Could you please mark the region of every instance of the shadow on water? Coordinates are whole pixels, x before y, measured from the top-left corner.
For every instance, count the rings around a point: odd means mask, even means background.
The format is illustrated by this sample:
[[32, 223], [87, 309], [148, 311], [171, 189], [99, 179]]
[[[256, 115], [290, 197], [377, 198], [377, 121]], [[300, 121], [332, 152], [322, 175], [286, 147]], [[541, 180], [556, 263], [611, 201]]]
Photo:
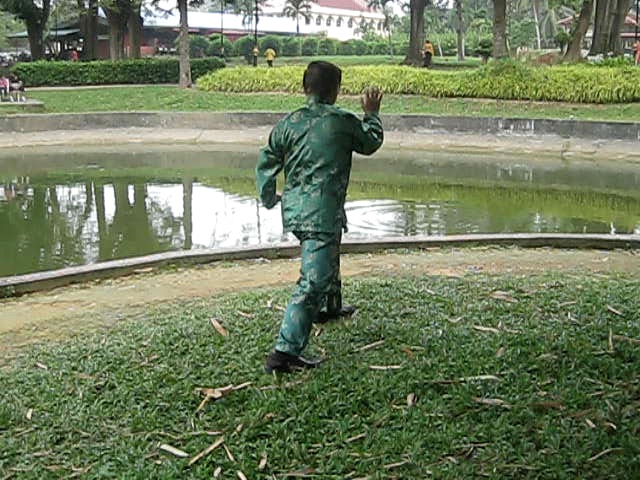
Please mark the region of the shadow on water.
[[[59, 150], [0, 156], [0, 276], [29, 272], [177, 249], [224, 247], [283, 242], [289, 238], [282, 230], [278, 208], [268, 212], [255, 200], [253, 170], [256, 156], [254, 147], [228, 146], [211, 151], [146, 147], [126, 153], [107, 149], [67, 152]], [[371, 158], [355, 160], [347, 207], [350, 230], [346, 238], [366, 238], [393, 235], [438, 235], [462, 233], [539, 232], [640, 233], [640, 169], [635, 165], [618, 162], [573, 162], [501, 155], [489, 158], [477, 155], [390, 151]]]

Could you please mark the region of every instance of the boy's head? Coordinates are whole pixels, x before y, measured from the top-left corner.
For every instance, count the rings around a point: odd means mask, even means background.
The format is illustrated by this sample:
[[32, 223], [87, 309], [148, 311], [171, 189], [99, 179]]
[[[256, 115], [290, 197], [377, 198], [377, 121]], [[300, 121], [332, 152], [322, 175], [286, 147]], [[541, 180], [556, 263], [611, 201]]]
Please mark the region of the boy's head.
[[341, 69], [335, 65], [328, 62], [320, 61], [314, 61], [309, 64], [304, 74], [303, 80], [304, 92], [308, 95], [315, 95], [323, 102], [330, 104], [335, 104], [340, 89], [342, 74]]

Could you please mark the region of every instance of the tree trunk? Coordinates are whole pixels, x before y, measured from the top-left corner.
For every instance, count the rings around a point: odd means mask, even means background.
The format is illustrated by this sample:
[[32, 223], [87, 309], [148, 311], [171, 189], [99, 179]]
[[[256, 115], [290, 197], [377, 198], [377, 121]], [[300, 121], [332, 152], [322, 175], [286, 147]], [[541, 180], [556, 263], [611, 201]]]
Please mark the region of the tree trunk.
[[609, 40], [609, 46], [608, 51], [613, 53], [614, 56], [620, 56], [624, 53], [622, 41], [620, 34], [623, 28], [628, 13], [633, 3], [633, 0], [618, 0], [612, 25]]
[[179, 53], [179, 86], [182, 88], [190, 88], [192, 84], [189, 53], [188, 19], [187, 15], [187, 0], [178, 0], [178, 7], [180, 15]]
[[403, 64], [418, 66], [422, 64], [422, 56], [421, 51], [424, 39], [424, 12], [426, 5], [426, 0], [410, 0], [410, 35], [409, 50]]
[[536, 33], [537, 50], [541, 50], [542, 46], [541, 36], [540, 21], [540, 9], [539, 0], [531, 0], [534, 18]]
[[457, 53], [458, 61], [462, 62], [465, 58], [464, 43], [464, 34], [463, 15], [462, 0], [455, 0], [455, 4], [457, 21], [456, 29], [457, 39]]
[[27, 29], [29, 44], [32, 60], [40, 60], [44, 58], [44, 38], [43, 25], [39, 20], [30, 19], [25, 21]]
[[606, 27], [608, 16], [609, 4], [610, 0], [596, 0], [595, 16], [592, 40], [592, 42], [589, 54], [590, 55], [604, 54], [606, 50], [608, 42], [608, 32]]
[[493, 0], [494, 8], [493, 31], [493, 56], [497, 59], [508, 57], [508, 53], [506, 37], [506, 0]]
[[110, 39], [109, 43], [110, 51], [110, 60], [115, 61], [120, 60], [124, 58], [124, 41], [123, 28], [119, 23], [115, 22], [110, 22], [109, 28], [110, 34]]
[[137, 59], [141, 57], [142, 29], [141, 5], [136, 5], [131, 11], [128, 21], [129, 54], [129, 58]]
[[594, 0], [584, 0], [580, 14], [578, 19], [578, 23], [570, 41], [564, 59], [567, 61], [578, 61], [582, 58], [581, 49], [584, 37], [590, 25], [593, 8]]
[[80, 16], [80, 26], [81, 34], [84, 40], [83, 44], [82, 57], [83, 60], [94, 60], [97, 56], [98, 32], [98, 8], [96, 0], [89, 0], [88, 7], [85, 8], [85, 4], [83, 0], [78, 0], [78, 7], [81, 13]]

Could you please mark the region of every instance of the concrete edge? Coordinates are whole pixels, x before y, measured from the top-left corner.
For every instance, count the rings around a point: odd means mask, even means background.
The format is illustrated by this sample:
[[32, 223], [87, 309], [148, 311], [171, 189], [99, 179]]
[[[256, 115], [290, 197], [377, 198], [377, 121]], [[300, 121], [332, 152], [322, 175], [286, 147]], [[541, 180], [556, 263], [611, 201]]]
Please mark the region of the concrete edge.
[[[258, 246], [222, 249], [210, 249], [183, 251], [173, 251], [120, 260], [116, 260], [81, 266], [9, 277], [0, 277], [0, 297], [15, 296], [47, 290], [81, 282], [125, 276], [148, 268], [173, 264], [190, 265], [261, 258], [293, 258], [299, 255], [299, 248], [296, 244], [287, 243], [275, 246]], [[414, 237], [386, 237], [375, 240], [350, 240], [342, 243], [341, 253], [359, 254], [401, 249], [423, 249], [449, 247], [492, 246], [515, 246], [523, 248], [598, 249], [604, 250], [623, 249], [640, 249], [640, 235], [568, 234], [475, 234], [437, 237], [418, 236]]]
[[[78, 130], [128, 128], [159, 128], [213, 130], [230, 129], [241, 129], [272, 126], [286, 114], [282, 112], [96, 112], [84, 113], [31, 114], [0, 115], [0, 132], [25, 133], [64, 130]], [[411, 114], [404, 115], [394, 114], [383, 114], [383, 122], [387, 131], [472, 133], [479, 134], [526, 135], [531, 136], [550, 135], [569, 138], [640, 141], [640, 122], [620, 122], [586, 121], [567, 119], [529, 119], [486, 117], [442, 116]]]

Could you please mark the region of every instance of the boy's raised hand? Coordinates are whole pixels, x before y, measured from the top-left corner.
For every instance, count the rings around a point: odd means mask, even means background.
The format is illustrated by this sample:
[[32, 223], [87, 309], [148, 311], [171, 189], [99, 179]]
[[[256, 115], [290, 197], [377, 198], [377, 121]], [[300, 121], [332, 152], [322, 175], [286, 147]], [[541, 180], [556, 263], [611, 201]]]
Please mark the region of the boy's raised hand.
[[379, 88], [375, 87], [368, 87], [363, 93], [361, 100], [362, 108], [365, 113], [378, 113], [380, 109], [380, 106], [383, 95]]

